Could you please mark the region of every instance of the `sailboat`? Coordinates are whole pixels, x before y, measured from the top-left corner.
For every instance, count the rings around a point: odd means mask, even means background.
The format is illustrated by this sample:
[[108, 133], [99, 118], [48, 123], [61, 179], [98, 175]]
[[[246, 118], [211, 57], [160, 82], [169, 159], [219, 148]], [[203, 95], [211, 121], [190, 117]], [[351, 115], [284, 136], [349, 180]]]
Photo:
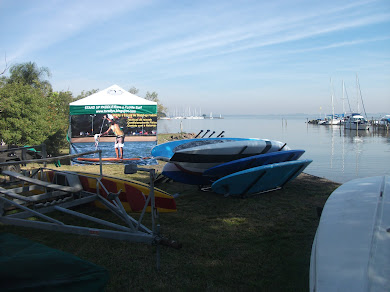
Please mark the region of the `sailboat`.
[[[350, 107], [350, 112], [351, 112], [346, 118], [344, 125], [345, 129], [354, 130], [369, 130], [369, 123], [367, 119], [359, 112], [359, 98], [357, 98], [357, 106], [358, 112], [352, 112], [351, 108]], [[356, 75], [357, 90], [360, 95], [360, 96], [364, 111], [365, 112], [362, 96], [358, 79], [358, 76]]]
[[[189, 119], [205, 119], [203, 118], [205, 117], [200, 114], [201, 112], [201, 109], [199, 114], [197, 114], [197, 110], [195, 108], [194, 113], [194, 115], [191, 115], [186, 118]], [[189, 111], [190, 112], [191, 112], [190, 108]]]
[[349, 104], [349, 101], [347, 97], [344, 97], [347, 95], [346, 92], [344, 80], [342, 80], [342, 108], [343, 108], [341, 120], [341, 124], [344, 124], [346, 119], [347, 113], [346, 115], [345, 104], [345, 100], [347, 99]]
[[329, 125], [340, 125], [341, 123], [341, 119], [337, 116], [335, 115], [334, 110], [334, 93], [333, 88], [332, 79], [330, 79], [331, 87], [331, 93], [332, 91], [331, 97], [332, 111], [332, 115], [328, 117], [324, 123], [322, 124]]
[[369, 125], [368, 121], [365, 117], [358, 113], [352, 113], [348, 115], [346, 120], [344, 124], [345, 128], [345, 129], [354, 130], [369, 130]]

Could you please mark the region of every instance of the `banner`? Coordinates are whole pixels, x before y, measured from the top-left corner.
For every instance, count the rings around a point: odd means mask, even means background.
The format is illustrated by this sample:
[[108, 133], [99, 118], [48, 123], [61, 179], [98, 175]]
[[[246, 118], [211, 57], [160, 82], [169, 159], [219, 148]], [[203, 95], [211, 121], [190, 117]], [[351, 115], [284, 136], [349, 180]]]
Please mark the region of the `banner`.
[[[87, 114], [71, 115], [71, 138], [94, 136], [96, 134], [101, 134], [109, 130], [106, 136], [117, 136], [118, 134], [113, 132], [115, 131], [108, 128], [114, 129], [114, 124], [119, 132], [126, 136], [135, 135], [156, 135], [157, 127], [157, 114], [122, 113], [110, 112], [110, 114]], [[111, 117], [113, 119], [108, 119], [107, 117]]]
[[137, 114], [135, 113], [142, 114], [157, 114], [157, 105], [70, 105], [70, 115], [96, 114]]
[[[91, 151], [97, 150], [101, 150], [102, 152], [103, 163], [132, 163], [142, 165], [154, 165], [158, 164], [157, 160], [151, 157], [151, 152], [153, 148], [156, 144], [156, 142], [150, 141], [128, 142], [125, 140], [123, 150], [123, 160], [115, 161], [114, 158], [116, 158], [116, 153], [113, 142], [99, 142], [96, 146], [96, 144], [92, 142], [76, 143], [71, 144], [70, 150], [70, 154], [78, 154]], [[96, 152], [95, 154], [91, 154], [82, 156], [72, 160], [72, 164], [80, 164], [99, 163], [99, 156]], [[107, 158], [111, 158], [113, 160], [107, 160]]]

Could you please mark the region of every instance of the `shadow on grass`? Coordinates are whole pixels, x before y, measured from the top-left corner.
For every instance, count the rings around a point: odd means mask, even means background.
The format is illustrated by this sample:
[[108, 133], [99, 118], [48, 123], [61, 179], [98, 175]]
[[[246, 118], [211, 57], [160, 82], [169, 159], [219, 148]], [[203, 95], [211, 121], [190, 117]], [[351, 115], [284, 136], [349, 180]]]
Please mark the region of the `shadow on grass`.
[[[319, 220], [316, 211], [316, 207], [322, 207], [328, 197], [338, 184], [313, 176], [301, 174], [298, 178], [286, 185], [284, 189], [243, 199], [231, 197], [227, 198], [210, 192], [200, 192], [197, 187], [171, 182], [158, 185], [158, 187], [170, 193], [181, 193], [177, 200], [177, 213], [160, 214], [161, 231], [163, 235], [179, 241], [184, 245], [180, 251], [162, 247], [161, 269], [158, 273], [155, 269], [155, 247], [113, 240], [50, 232], [11, 226], [0, 225], [0, 231], [13, 233], [61, 250], [68, 252], [106, 268], [110, 274], [110, 280], [106, 291], [155, 290], [159, 289], [170, 290], [249, 290], [298, 291], [308, 290], [308, 280], [311, 246]], [[130, 178], [148, 182], [148, 174], [139, 173], [135, 175], [127, 176], [123, 174], [123, 165], [104, 166], [104, 174]], [[109, 212], [89, 206], [80, 206], [82, 210], [104, 218], [112, 216]], [[98, 166], [63, 166], [63, 170], [77, 168], [76, 171], [98, 172]], [[154, 166], [161, 171], [162, 165]]]

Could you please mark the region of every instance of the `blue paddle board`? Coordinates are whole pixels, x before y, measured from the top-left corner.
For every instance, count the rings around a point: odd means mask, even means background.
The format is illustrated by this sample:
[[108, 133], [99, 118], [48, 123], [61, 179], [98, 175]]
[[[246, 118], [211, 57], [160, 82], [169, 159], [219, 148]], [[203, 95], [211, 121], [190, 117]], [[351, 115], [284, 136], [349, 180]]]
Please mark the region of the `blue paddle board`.
[[179, 168], [173, 163], [167, 163], [163, 168], [162, 175], [171, 179], [176, 182], [193, 185], [199, 185], [203, 186], [207, 185], [211, 185], [212, 181], [211, 182], [210, 177], [206, 177], [202, 175], [197, 175], [190, 173], [187, 172]]
[[281, 163], [270, 164], [248, 169], [223, 177], [212, 184], [212, 190], [217, 193], [227, 195], [237, 195], [244, 196], [276, 189], [282, 187], [287, 183], [299, 175], [313, 160], [295, 160], [297, 161], [279, 162]]
[[169, 161], [177, 150], [204, 145], [216, 143], [221, 143], [229, 141], [253, 140], [258, 140], [254, 138], [198, 138], [196, 139], [187, 139], [172, 141], [157, 145], [152, 149], [151, 154], [156, 159], [164, 161]]
[[289, 161], [293, 161], [298, 159], [304, 154], [305, 150], [290, 150], [286, 151], [281, 151], [261, 154], [240, 159], [221, 164], [211, 168], [207, 169], [203, 174], [206, 176], [215, 177], [219, 178], [237, 172], [247, 169], [264, 165], [282, 162]]

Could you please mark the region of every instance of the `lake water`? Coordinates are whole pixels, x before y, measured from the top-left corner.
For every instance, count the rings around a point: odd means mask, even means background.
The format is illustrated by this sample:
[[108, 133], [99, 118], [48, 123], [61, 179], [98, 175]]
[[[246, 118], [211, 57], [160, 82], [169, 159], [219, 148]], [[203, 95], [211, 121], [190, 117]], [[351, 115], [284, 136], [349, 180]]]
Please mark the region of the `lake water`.
[[310, 159], [314, 161], [305, 169], [306, 173], [329, 179], [336, 182], [343, 183], [356, 178], [383, 175], [390, 175], [390, 132], [383, 131], [353, 131], [345, 130], [339, 126], [325, 126], [308, 124], [306, 117], [302, 116], [279, 117], [275, 116], [227, 116], [222, 119], [207, 119], [193, 120], [189, 119], [179, 120], [158, 120], [158, 133], [176, 133], [181, 132], [198, 133], [202, 130], [206, 131], [210, 130], [206, 137], [214, 131], [217, 132], [211, 137], [215, 137], [224, 130], [224, 137], [265, 138], [285, 142], [292, 149], [302, 149], [306, 151], [300, 159]]

